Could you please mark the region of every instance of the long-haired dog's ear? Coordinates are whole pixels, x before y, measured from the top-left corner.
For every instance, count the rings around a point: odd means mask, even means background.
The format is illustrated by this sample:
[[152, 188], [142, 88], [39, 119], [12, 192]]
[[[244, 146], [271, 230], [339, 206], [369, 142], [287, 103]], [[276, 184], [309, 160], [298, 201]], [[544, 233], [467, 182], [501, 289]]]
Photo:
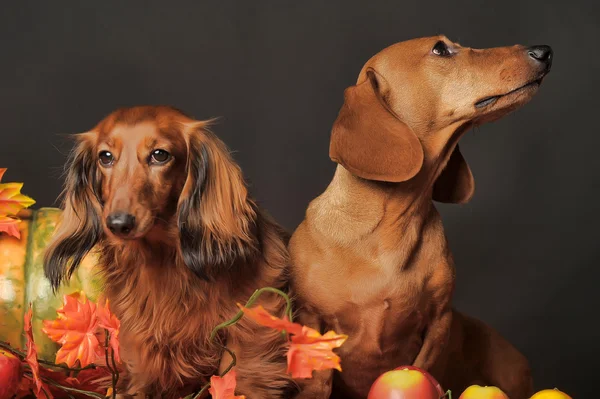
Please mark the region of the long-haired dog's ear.
[[250, 197], [239, 166], [233, 161], [225, 144], [210, 132], [205, 122], [197, 122], [188, 127], [188, 151], [187, 178], [180, 197], [178, 207], [179, 250], [184, 263], [201, 278], [213, 279], [220, 270], [228, 269], [239, 261], [251, 259], [257, 253], [256, 227], [257, 209]]
[[421, 143], [410, 127], [391, 111], [380, 92], [384, 80], [370, 69], [366, 74], [365, 81], [345, 90], [345, 101], [333, 126], [331, 134], [329, 155], [332, 160], [341, 165], [353, 174], [366, 179], [393, 182], [401, 182], [409, 180], [419, 172], [422, 166], [424, 154]]
[[68, 280], [74, 271], [85, 257], [100, 239], [102, 229], [99, 216], [100, 198], [100, 180], [99, 173], [96, 168], [96, 163], [91, 140], [93, 133], [85, 133], [77, 136], [78, 144], [71, 153], [66, 166], [67, 174], [63, 196], [63, 211], [60, 221], [49, 245], [44, 254], [44, 271], [54, 290], [58, 288], [63, 280]]
[[475, 187], [474, 179], [470, 168], [461, 153], [457, 144], [450, 157], [445, 167], [434, 183], [433, 192], [433, 199], [438, 202], [447, 203], [463, 204], [468, 202], [473, 196]]

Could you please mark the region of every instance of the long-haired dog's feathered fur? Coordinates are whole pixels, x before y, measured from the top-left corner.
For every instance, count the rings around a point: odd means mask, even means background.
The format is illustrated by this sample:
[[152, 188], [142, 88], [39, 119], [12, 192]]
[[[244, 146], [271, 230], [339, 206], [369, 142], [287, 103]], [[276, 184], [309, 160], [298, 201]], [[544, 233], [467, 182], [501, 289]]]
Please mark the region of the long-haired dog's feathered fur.
[[[120, 343], [127, 370], [124, 380], [128, 393], [140, 392], [163, 397], [179, 397], [202, 385], [214, 374], [228, 366], [230, 359], [218, 344], [225, 344], [236, 352], [237, 359], [238, 393], [253, 398], [279, 398], [295, 386], [286, 374], [285, 342], [278, 333], [261, 327], [245, 319], [222, 333], [214, 344], [207, 342], [211, 329], [237, 312], [236, 303], [245, 301], [255, 289], [267, 286], [283, 288], [286, 280], [284, 275], [287, 262], [286, 233], [262, 213], [250, 198], [240, 170], [231, 158], [224, 144], [207, 130], [207, 123], [193, 120], [169, 107], [134, 107], [115, 111], [89, 132], [78, 136], [78, 143], [68, 162], [63, 218], [45, 255], [45, 273], [55, 288], [68, 279], [86, 254], [95, 247], [99, 250], [100, 268], [104, 277], [106, 294], [113, 310], [121, 321]], [[107, 226], [107, 217], [118, 210], [135, 216], [135, 227], [124, 236], [115, 235]], [[281, 315], [284, 303], [279, 297], [268, 295], [260, 303], [270, 311]], [[157, 147], [171, 155], [167, 163], [159, 163], [152, 157]]]

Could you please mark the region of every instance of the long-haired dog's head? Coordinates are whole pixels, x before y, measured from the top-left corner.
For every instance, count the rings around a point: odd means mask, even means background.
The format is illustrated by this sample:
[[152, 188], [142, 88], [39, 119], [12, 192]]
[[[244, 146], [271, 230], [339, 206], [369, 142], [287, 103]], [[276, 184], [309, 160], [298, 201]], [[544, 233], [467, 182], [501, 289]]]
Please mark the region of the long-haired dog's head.
[[171, 108], [146, 106], [121, 109], [113, 112], [89, 132], [77, 135], [77, 145], [68, 159], [62, 219], [45, 254], [45, 272], [54, 288], [70, 276], [88, 252], [97, 244], [126, 246], [143, 240], [148, 244], [173, 243], [181, 260], [201, 278], [210, 278], [220, 269], [252, 256], [256, 250], [255, 233], [256, 207], [250, 198], [240, 169], [231, 158], [225, 145], [208, 130], [208, 123], [194, 120]]

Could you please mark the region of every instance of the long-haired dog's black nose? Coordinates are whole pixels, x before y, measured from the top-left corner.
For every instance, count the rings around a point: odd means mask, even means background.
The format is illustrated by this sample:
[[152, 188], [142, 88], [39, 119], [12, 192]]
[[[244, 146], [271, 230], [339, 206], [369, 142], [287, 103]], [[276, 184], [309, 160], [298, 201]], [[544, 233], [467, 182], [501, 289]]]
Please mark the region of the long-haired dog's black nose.
[[111, 214], [107, 217], [106, 222], [107, 226], [114, 235], [125, 237], [132, 231], [135, 226], [135, 218], [133, 215], [123, 212], [116, 212]]

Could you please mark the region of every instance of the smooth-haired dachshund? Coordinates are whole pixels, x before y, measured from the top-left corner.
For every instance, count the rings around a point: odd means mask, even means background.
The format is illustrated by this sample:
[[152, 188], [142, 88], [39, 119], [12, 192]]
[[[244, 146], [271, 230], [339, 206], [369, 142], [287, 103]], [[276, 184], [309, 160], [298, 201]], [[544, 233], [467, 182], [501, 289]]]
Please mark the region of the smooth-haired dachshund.
[[451, 304], [455, 283], [455, 269], [440, 216], [432, 202], [466, 203], [474, 193], [474, 176], [458, 148], [459, 138], [472, 127], [497, 119], [527, 103], [535, 94], [551, 66], [553, 53], [549, 46], [472, 49], [438, 36], [397, 43], [376, 54], [362, 68], [356, 84], [345, 91], [345, 101], [333, 126], [330, 139], [330, 158], [338, 164], [332, 181], [324, 193], [310, 203], [304, 220], [292, 237], [289, 248], [292, 261], [292, 288], [297, 295], [303, 323], [324, 330], [333, 329], [350, 337], [339, 350], [343, 373], [319, 372], [320, 392], [329, 392], [333, 381], [334, 398], [366, 398], [373, 381], [381, 374], [402, 365], [414, 365], [429, 371], [447, 388], [459, 393], [467, 386], [475, 383], [499, 386], [513, 399], [526, 399], [533, 391], [528, 361], [514, 347], [484, 323], [454, 311]]

